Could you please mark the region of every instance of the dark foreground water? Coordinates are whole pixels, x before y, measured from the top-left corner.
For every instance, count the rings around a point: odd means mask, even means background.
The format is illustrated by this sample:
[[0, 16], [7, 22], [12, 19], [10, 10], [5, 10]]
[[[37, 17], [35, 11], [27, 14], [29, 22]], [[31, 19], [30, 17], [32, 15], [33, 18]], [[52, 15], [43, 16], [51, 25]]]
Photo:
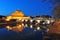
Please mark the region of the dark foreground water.
[[5, 28], [2, 29], [0, 29], [0, 40], [43, 40], [44, 33], [42, 32], [44, 31], [35, 31], [37, 32], [33, 31], [33, 29], [27, 28], [26, 28], [21, 32], [18, 33], [13, 31], [9, 31]]

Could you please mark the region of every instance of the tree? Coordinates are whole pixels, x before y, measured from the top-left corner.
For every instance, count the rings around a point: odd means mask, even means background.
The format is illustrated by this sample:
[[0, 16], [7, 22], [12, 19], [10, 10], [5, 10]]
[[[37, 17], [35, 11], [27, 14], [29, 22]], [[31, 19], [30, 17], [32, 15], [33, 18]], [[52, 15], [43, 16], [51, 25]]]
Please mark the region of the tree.
[[54, 9], [53, 14], [55, 19], [60, 18], [60, 6], [56, 6]]

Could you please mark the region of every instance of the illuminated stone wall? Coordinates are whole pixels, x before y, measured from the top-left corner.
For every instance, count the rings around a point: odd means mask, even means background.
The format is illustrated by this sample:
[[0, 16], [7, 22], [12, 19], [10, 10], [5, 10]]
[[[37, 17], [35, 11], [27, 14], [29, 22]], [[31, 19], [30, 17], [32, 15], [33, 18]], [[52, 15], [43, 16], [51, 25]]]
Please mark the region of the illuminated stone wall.
[[24, 15], [22, 11], [18, 11], [17, 9], [17, 11], [12, 13], [11, 16], [16, 17], [24, 17]]

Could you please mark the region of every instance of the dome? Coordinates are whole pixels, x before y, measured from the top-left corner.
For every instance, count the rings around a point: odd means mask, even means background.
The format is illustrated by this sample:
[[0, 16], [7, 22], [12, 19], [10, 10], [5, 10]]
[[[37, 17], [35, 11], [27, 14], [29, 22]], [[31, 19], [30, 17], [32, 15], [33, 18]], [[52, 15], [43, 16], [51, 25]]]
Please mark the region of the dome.
[[10, 15], [12, 16], [17, 17], [24, 17], [24, 15], [22, 11], [18, 10], [14, 12]]

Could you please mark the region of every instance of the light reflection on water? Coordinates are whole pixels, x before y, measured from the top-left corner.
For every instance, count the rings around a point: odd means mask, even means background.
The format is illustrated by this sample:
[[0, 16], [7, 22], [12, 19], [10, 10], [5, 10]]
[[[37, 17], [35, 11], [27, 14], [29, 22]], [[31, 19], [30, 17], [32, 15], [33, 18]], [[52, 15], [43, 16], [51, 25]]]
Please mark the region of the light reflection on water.
[[[6, 29], [5, 28], [0, 30], [0, 39], [2, 40], [6, 39], [4, 40], [23, 40], [28, 39], [29, 40], [30, 38], [35, 39], [35, 38], [38, 39], [39, 38], [40, 40], [42, 37], [42, 31], [36, 31], [35, 33], [34, 29], [29, 29], [31, 28], [27, 27], [26, 28], [25, 27], [23, 31], [18, 33], [13, 31], [10, 31]], [[41, 37], [41, 38], [40, 38], [40, 37]]]
[[20, 32], [24, 30], [24, 28], [29, 27], [30, 29], [39, 30], [40, 30], [40, 27], [39, 26], [30, 24], [31, 25], [25, 24], [21, 23], [23, 24], [18, 24], [14, 26], [11, 26], [9, 25], [5, 27], [9, 30], [11, 30], [15, 31]]
[[[3, 29], [3, 32], [1, 28], [0, 36], [1, 35], [0, 37], [2, 39], [3, 37], [4, 39], [12, 40], [13, 39], [13, 40], [25, 40], [25, 39], [28, 39], [28, 40], [32, 38], [32, 39], [35, 39], [36, 38], [38, 40], [38, 39], [41, 39], [44, 34], [44, 32], [41, 30], [41, 28], [39, 29], [39, 27], [42, 27], [40, 25], [33, 25], [33, 24], [28, 25], [28, 24], [24, 24], [22, 23], [22, 24], [16, 24], [16, 25], [14, 24], [14, 25], [12, 24], [12, 25], [6, 25], [4, 27], [6, 27], [5, 29]], [[9, 30], [8, 28], [10, 28]], [[37, 29], [39, 30], [37, 31]], [[9, 27], [7, 28], [7, 27]], [[7, 29], [6, 28], [7, 28]], [[7, 29], [8, 29], [8, 30]], [[1, 34], [2, 33], [2, 34]], [[2, 36], [2, 37], [1, 37]]]
[[[0, 34], [2, 33], [4, 33], [2, 34], [4, 38], [4, 36], [8, 36], [6, 38], [9, 38], [8, 40], [10, 39], [11, 40], [14, 39], [14, 40], [31, 39], [32, 38], [34, 40], [36, 38], [38, 40], [38, 39], [41, 39], [40, 37], [42, 37], [44, 35], [44, 31], [42, 29], [43, 26], [39, 25], [39, 24], [26, 24], [26, 23], [24, 24], [25, 23], [17, 24], [17, 23], [14, 23], [15, 24], [1, 25], [2, 26], [2, 28], [6, 28], [6, 30], [4, 30], [3, 31], [1, 30], [1, 33]], [[1, 39], [2, 37], [0, 37]], [[10, 37], [10, 38], [9, 37]], [[12, 37], [12, 38], [11, 38]]]
[[[12, 31], [19, 32], [23, 31], [25, 28], [34, 29], [34, 31], [39, 31], [45, 29], [48, 29], [46, 28], [48, 27], [37, 24], [25, 24], [27, 23], [23, 24], [25, 23], [19, 23], [21, 24], [14, 23], [14, 24], [2, 25], [3, 27], [1, 27], [0, 28], [4, 28], [4, 27], [7, 28], [7, 29]], [[1, 26], [1, 25], [0, 24], [0, 26]], [[45, 30], [45, 31], [46, 31], [47, 30]]]

